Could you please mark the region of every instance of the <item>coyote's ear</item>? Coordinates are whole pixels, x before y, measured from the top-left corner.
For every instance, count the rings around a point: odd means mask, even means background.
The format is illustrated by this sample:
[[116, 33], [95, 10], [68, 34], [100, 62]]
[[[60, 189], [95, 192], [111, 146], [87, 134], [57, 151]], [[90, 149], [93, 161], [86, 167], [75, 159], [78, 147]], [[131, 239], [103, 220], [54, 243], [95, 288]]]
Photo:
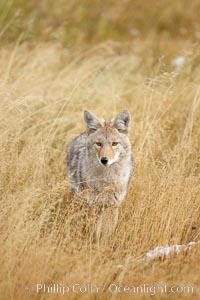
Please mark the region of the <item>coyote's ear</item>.
[[98, 119], [94, 114], [88, 111], [84, 111], [84, 120], [86, 124], [86, 125], [90, 132], [96, 131], [99, 127], [101, 127], [100, 121]]
[[130, 128], [130, 124], [131, 118], [130, 114], [128, 110], [125, 110], [119, 114], [114, 121], [114, 124], [113, 125], [119, 132], [124, 133], [128, 133]]

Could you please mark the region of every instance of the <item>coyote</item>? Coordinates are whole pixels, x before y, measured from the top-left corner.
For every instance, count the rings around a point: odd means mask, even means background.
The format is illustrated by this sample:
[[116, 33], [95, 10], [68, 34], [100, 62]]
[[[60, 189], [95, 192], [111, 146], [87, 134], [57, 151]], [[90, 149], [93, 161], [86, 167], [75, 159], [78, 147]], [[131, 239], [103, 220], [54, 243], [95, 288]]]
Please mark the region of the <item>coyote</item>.
[[118, 115], [116, 119], [109, 121], [99, 119], [92, 113], [88, 111], [84, 111], [84, 119], [87, 127], [86, 131], [71, 141], [68, 147], [67, 154], [67, 168], [68, 174], [73, 190], [79, 192], [88, 189], [91, 191], [88, 199], [89, 204], [93, 204], [95, 202], [105, 189], [109, 191], [109, 202], [118, 206], [119, 206], [126, 195], [127, 191], [133, 171], [133, 161], [131, 151], [131, 145], [128, 135], [130, 127], [130, 116], [129, 111], [125, 110]]
[[115, 119], [108, 121], [98, 118], [92, 113], [88, 111], [84, 111], [84, 118], [86, 125], [86, 131], [75, 138], [71, 142], [68, 146], [67, 153], [67, 169], [70, 182], [73, 191], [78, 192], [89, 190], [88, 202], [90, 206], [96, 203], [104, 203], [104, 206], [119, 207], [126, 195], [133, 171], [133, 162], [131, 150], [131, 144], [128, 135], [130, 127], [130, 115], [128, 111], [124, 109]]

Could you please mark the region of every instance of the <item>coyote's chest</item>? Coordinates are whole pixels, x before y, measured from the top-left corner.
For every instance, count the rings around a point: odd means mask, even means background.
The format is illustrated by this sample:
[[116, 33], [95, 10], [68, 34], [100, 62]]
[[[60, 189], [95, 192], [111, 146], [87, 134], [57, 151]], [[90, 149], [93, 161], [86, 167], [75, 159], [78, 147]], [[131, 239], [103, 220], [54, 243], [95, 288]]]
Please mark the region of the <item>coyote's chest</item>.
[[124, 185], [125, 186], [127, 185], [130, 175], [130, 171], [125, 165], [121, 164], [113, 164], [108, 168], [100, 165], [87, 170], [88, 175], [87, 178], [88, 178], [87, 182], [90, 187], [94, 187], [96, 189], [101, 190], [102, 188], [111, 187], [115, 187]]

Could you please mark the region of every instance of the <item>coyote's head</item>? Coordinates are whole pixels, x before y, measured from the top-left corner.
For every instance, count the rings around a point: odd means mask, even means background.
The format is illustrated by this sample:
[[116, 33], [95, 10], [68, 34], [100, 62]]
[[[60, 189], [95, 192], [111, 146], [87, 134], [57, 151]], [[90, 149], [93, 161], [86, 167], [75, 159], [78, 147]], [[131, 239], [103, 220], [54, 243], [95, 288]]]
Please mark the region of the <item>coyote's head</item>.
[[84, 111], [84, 119], [87, 127], [88, 139], [88, 145], [89, 159], [93, 160], [97, 159], [102, 166], [109, 166], [114, 163], [120, 160], [125, 156], [130, 154], [131, 148], [130, 142], [128, 136], [130, 125], [130, 115], [128, 111], [124, 110], [114, 119], [110, 121], [106, 121], [103, 119], [99, 119], [92, 113], [88, 111]]

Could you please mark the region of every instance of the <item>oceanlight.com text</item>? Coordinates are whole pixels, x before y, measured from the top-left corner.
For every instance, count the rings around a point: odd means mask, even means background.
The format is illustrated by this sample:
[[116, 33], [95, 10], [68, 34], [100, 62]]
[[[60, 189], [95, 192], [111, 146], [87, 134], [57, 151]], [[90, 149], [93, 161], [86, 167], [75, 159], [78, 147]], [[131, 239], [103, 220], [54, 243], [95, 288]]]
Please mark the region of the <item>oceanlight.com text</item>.
[[139, 286], [133, 285], [120, 285], [116, 283], [112, 283], [108, 285], [101, 286], [96, 284], [89, 283], [85, 284], [81, 284], [77, 283], [70, 285], [66, 285], [57, 283], [47, 284], [43, 283], [39, 283], [34, 286], [26, 286], [26, 291], [28, 292], [40, 294], [61, 294], [63, 295], [71, 293], [84, 294], [88, 293], [91, 294], [98, 294], [102, 293], [119, 294], [127, 293], [134, 294], [147, 294], [154, 295], [159, 293], [180, 294], [193, 294], [195, 290], [193, 286], [189, 285], [184, 286], [174, 285], [176, 284], [170, 286], [165, 284], [161, 285], [157, 284], [155, 285], [147, 284], [137, 285]]

